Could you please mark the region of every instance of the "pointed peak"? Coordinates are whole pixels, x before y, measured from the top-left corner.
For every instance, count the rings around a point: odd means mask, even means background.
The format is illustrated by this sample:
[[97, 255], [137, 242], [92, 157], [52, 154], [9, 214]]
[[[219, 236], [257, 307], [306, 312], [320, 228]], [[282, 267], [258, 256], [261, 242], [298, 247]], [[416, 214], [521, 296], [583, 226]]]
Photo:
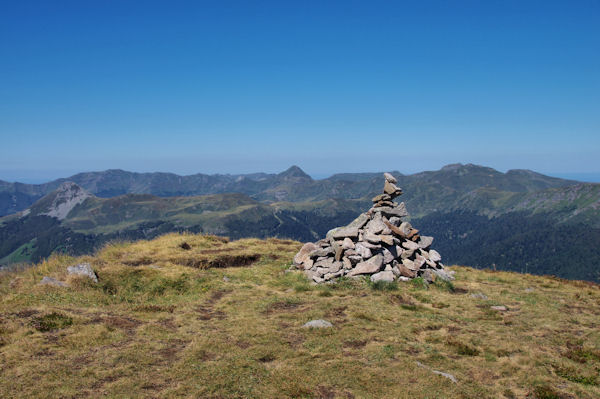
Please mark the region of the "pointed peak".
[[78, 205], [82, 203], [88, 198], [94, 196], [75, 183], [70, 181], [65, 181], [55, 190], [39, 200], [30, 208], [35, 215], [43, 215], [58, 218], [56, 219], [62, 220], [66, 218], [70, 211]]
[[278, 176], [286, 178], [303, 178], [312, 180], [312, 178], [307, 174], [299, 167], [295, 165], [294, 165], [289, 168], [283, 172], [281, 172]]

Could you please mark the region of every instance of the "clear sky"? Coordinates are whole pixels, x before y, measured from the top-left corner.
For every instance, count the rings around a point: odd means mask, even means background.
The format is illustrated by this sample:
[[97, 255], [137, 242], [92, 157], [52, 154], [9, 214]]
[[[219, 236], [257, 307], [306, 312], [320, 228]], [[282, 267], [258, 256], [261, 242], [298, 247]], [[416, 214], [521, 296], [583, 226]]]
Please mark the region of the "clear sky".
[[74, 1], [3, 1], [0, 6], [0, 179], [30, 181], [66, 176], [76, 172], [114, 168], [138, 171], [167, 171], [181, 174], [267, 172], [281, 171], [295, 163], [314, 176], [337, 172], [396, 170], [406, 173], [436, 169], [451, 162], [476, 163], [500, 169], [525, 168], [552, 174], [600, 173], [600, 1], [337, 1]]

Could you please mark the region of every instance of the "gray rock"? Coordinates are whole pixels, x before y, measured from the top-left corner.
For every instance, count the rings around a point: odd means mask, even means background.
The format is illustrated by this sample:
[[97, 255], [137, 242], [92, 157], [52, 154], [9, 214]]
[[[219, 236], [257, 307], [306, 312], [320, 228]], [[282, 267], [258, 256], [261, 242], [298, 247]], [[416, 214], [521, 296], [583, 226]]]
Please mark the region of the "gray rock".
[[333, 327], [332, 323], [322, 319], [318, 319], [316, 320], [312, 320], [306, 323], [301, 327], [305, 328], [329, 328]]
[[394, 217], [405, 217], [409, 215], [403, 202], [394, 207], [384, 206], [380, 207], [376, 207], [372, 208], [372, 212], [381, 212], [383, 216], [385, 216], [389, 218]]
[[379, 244], [373, 244], [367, 241], [361, 241], [360, 244], [372, 250], [377, 250], [381, 248], [381, 245]]
[[524, 290], [527, 293], [531, 293], [535, 291], [535, 289], [531, 287], [529, 287]]
[[393, 184], [395, 184], [397, 183], [397, 179], [391, 174], [387, 172], [385, 172], [384, 175], [385, 180]]
[[384, 262], [385, 264], [390, 263], [396, 258], [395, 254], [393, 252], [386, 248], [382, 248], [381, 254], [383, 255]]
[[82, 263], [77, 265], [67, 267], [68, 274], [74, 275], [78, 275], [82, 276], [87, 277], [92, 280], [96, 283], [98, 283], [98, 279], [96, 274], [89, 263]]
[[355, 250], [359, 256], [360, 255], [363, 259], [367, 259], [372, 257], [372, 251], [366, 246], [362, 243], [357, 243], [355, 246]]
[[399, 276], [398, 279], [398, 281], [402, 281], [405, 282], [410, 281], [413, 279], [403, 276]]
[[305, 243], [297, 254], [295, 255], [294, 259], [294, 263], [297, 265], [303, 264], [305, 260], [309, 258], [310, 253], [317, 249], [317, 245], [313, 244], [315, 243]]
[[421, 276], [427, 283], [431, 283], [435, 281], [436, 277], [436, 276], [432, 271], [432, 269], [425, 269], [421, 275]]
[[389, 182], [391, 181], [386, 180], [384, 186], [384, 193], [389, 195], [393, 198], [394, 198], [402, 194], [402, 190], [393, 183]]
[[471, 297], [476, 299], [487, 300], [488, 300], [488, 297], [484, 294], [480, 292], [479, 293], [475, 293], [471, 294]]
[[339, 228], [332, 232], [330, 236], [331, 237], [335, 239], [342, 239], [347, 237], [351, 237], [355, 238], [358, 237], [358, 232], [359, 228], [355, 227], [348, 226], [340, 228]]
[[343, 267], [345, 270], [349, 270], [352, 269], [352, 265], [353, 265], [351, 260], [347, 257], [343, 257], [342, 260]]
[[418, 244], [412, 241], [404, 241], [401, 246], [408, 250], [416, 250], [419, 248]]
[[398, 268], [399, 275], [406, 277], [411, 278], [411, 279], [416, 277], [416, 272], [410, 269], [406, 266], [404, 264], [400, 264], [396, 267]]
[[332, 262], [328, 269], [328, 273], [335, 273], [339, 271], [343, 266], [343, 263], [339, 261], [335, 261], [333, 262]]
[[426, 265], [426, 260], [423, 256], [419, 255], [416, 255], [414, 261], [415, 266], [419, 268], [422, 268], [425, 263]]
[[56, 279], [50, 277], [44, 276], [40, 282], [39, 284], [42, 285], [48, 285], [60, 287], [65, 287], [69, 286], [65, 283]]
[[358, 229], [360, 229], [368, 222], [370, 218], [369, 217], [366, 213], [363, 213], [360, 215], [354, 220], [349, 224], [345, 227], [350, 227]]
[[440, 254], [436, 251], [434, 250], [430, 250], [429, 253], [429, 259], [430, 259], [434, 262], [440, 262], [442, 258]]
[[379, 237], [382, 243], [387, 245], [389, 246], [393, 246], [394, 244], [393, 236], [384, 234], [380, 234]]
[[367, 230], [364, 232], [363, 239], [373, 244], [378, 244], [381, 242], [381, 238], [377, 235], [370, 232], [370, 231]]
[[506, 306], [500, 305], [495, 305], [497, 306], [493, 306], [489, 307], [493, 310], [500, 311], [508, 311], [508, 308]]
[[361, 262], [364, 259], [359, 255], [349, 255], [348, 258], [353, 266]]
[[390, 218], [389, 217], [389, 222], [393, 225], [397, 227], [398, 226], [402, 223], [402, 222], [401, 218], [394, 216]]
[[427, 236], [421, 236], [418, 242], [419, 247], [423, 249], [426, 249], [430, 247], [433, 242], [433, 237]]
[[439, 278], [445, 281], [450, 281], [454, 280], [454, 277], [442, 269], [438, 269], [434, 268], [435, 269], [427, 269], [430, 270]]
[[371, 276], [370, 279], [373, 282], [381, 281], [392, 282], [394, 281], [394, 275], [392, 271], [383, 271], [376, 273]]
[[325, 281], [323, 278], [316, 275], [314, 275], [313, 274], [312, 279], [315, 283], [321, 283]]
[[420, 367], [424, 368], [430, 371], [435, 374], [439, 375], [451, 380], [452, 382], [457, 383], [457, 379], [451, 374], [435, 370], [417, 361], [416, 364]]
[[373, 234], [378, 234], [382, 232], [387, 226], [384, 223], [381, 214], [377, 213], [372, 220], [368, 222], [365, 228], [366, 230], [367, 231]]
[[386, 194], [381, 194], [377, 196], [372, 198], [372, 202], [375, 203], [377, 203], [383, 201], [389, 201], [392, 199], [390, 195]]
[[366, 261], [358, 263], [354, 269], [347, 275], [352, 276], [362, 274], [372, 274], [378, 272], [381, 268], [383, 264], [383, 257], [379, 254], [372, 257]]
[[400, 233], [401, 236], [404, 237], [404, 238], [409, 236], [412, 230], [412, 225], [408, 222], [402, 222], [399, 227]]
[[415, 271], [419, 269], [419, 268], [412, 260], [406, 259], [402, 259], [402, 265], [412, 271]]
[[310, 258], [329, 257], [327, 256], [333, 255], [335, 254], [335, 250], [330, 246], [329, 247], [323, 248], [319, 248], [309, 253]]
[[347, 250], [349, 249], [353, 249], [355, 248], [355, 244], [354, 243], [350, 238], [346, 237], [345, 237], [342, 243], [342, 245], [343, 249]]

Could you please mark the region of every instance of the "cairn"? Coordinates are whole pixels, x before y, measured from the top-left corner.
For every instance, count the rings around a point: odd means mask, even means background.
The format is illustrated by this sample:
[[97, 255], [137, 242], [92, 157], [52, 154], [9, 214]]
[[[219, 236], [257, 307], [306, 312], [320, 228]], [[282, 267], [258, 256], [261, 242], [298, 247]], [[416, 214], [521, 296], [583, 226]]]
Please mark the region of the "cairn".
[[325, 238], [313, 243], [306, 243], [294, 258], [294, 263], [298, 269], [304, 270], [308, 278], [317, 283], [327, 282], [343, 276], [351, 277], [362, 276], [370, 276], [371, 281], [408, 281], [418, 276], [431, 283], [437, 278], [448, 280], [454, 279], [450, 273], [446, 272], [439, 253], [431, 248], [433, 237], [424, 236], [408, 222], [403, 220], [408, 214], [404, 202], [397, 203], [393, 200], [402, 194], [402, 189], [396, 186], [397, 180], [389, 173], [384, 173], [385, 181], [383, 193], [373, 198], [373, 207], [346, 226], [333, 229], [328, 232]]

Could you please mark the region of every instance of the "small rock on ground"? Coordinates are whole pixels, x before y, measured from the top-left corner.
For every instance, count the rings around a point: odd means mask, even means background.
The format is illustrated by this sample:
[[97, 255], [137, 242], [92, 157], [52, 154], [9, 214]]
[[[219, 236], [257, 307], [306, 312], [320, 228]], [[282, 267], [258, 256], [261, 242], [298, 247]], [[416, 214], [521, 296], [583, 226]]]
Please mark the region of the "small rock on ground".
[[67, 287], [67, 284], [63, 282], [56, 279], [50, 277], [44, 276], [40, 282], [39, 284], [44, 285], [49, 285], [61, 287]]
[[306, 328], [328, 328], [333, 327], [332, 323], [329, 322], [325, 320], [319, 319], [315, 320], [312, 320], [306, 323], [301, 327]]
[[73, 266], [69, 266], [67, 269], [68, 273], [71, 274], [86, 276], [92, 280], [96, 283], [98, 283], [98, 279], [96, 274], [91, 267], [92, 266], [88, 263], [84, 263]]
[[440, 375], [451, 380], [452, 382], [457, 383], [457, 379], [451, 374], [435, 370], [425, 365], [418, 361], [415, 363], [420, 367], [424, 368], [430, 371], [435, 374]]

